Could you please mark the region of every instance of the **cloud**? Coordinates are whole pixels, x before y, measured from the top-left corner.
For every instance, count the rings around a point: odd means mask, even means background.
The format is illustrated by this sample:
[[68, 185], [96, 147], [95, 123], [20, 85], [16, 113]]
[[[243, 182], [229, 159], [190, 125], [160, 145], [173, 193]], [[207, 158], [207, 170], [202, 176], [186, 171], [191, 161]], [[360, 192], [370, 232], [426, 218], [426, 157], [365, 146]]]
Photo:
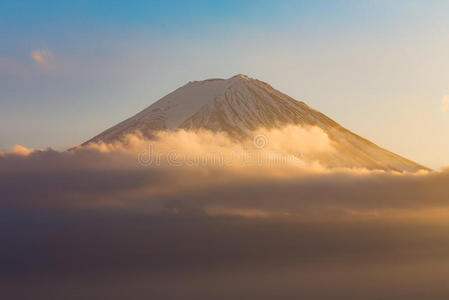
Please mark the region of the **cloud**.
[[441, 108], [442, 112], [447, 112], [449, 109], [449, 96], [444, 96], [441, 100]]
[[35, 82], [38, 78], [42, 78], [43, 74], [52, 76], [56, 75], [74, 73], [86, 68], [82, 61], [73, 60], [73, 58], [59, 55], [57, 58], [50, 49], [35, 49], [30, 52], [30, 57], [35, 64], [30, 64], [24, 61], [12, 58], [4, 57], [0, 57], [0, 77], [4, 77], [7, 79], [20, 79], [22, 84], [29, 79]]
[[34, 152], [35, 150], [32, 148], [27, 148], [21, 145], [14, 145], [11, 150], [11, 153], [15, 155], [27, 156]]
[[[196, 163], [195, 156], [203, 157], [205, 151], [223, 151], [224, 156], [230, 158], [233, 151], [273, 151], [283, 140], [270, 136], [264, 147], [254, 141], [239, 147], [225, 136], [204, 132], [196, 133], [181, 131], [174, 133], [160, 133], [152, 142], [153, 150], [165, 154], [176, 149], [179, 164], [171, 165], [165, 157], [158, 163], [139, 160], [139, 154], [148, 150], [149, 141], [136, 134], [114, 144], [94, 144], [69, 151], [33, 150], [20, 147], [0, 156], [0, 219], [2, 231], [0, 235], [0, 276], [3, 280], [2, 292], [11, 299], [45, 299], [50, 294], [72, 300], [93, 293], [100, 299], [118, 299], [126, 295], [133, 299], [217, 299], [238, 298], [242, 295], [252, 299], [296, 299], [299, 294], [315, 299], [327, 299], [330, 292], [334, 298], [359, 299], [368, 293], [377, 299], [394, 294], [397, 299], [422, 299], [423, 294], [437, 299], [449, 292], [447, 285], [440, 279], [449, 276], [449, 243], [447, 237], [449, 226], [449, 170], [415, 173], [397, 173], [357, 169], [329, 168], [312, 160], [307, 163], [274, 163], [270, 157], [263, 164], [249, 163], [240, 157], [231, 164]], [[311, 140], [324, 139], [320, 148], [302, 148], [305, 160], [318, 153], [332, 153], [332, 144], [328, 144], [320, 133], [313, 130], [300, 131], [290, 128], [291, 133], [303, 135]], [[410, 287], [399, 291], [394, 283], [398, 282]]]
[[49, 66], [54, 57], [54, 55], [52, 51], [48, 49], [36, 49], [32, 51], [31, 51], [30, 55], [31, 57], [38, 65], [43, 66]]
[[[151, 214], [200, 212], [213, 215], [266, 216], [297, 219], [315, 219], [319, 220], [364, 218], [376, 216], [406, 218], [413, 212], [430, 212], [436, 208], [449, 209], [448, 192], [445, 182], [448, 178], [448, 171], [408, 173], [399, 173], [350, 168], [329, 168], [308, 157], [315, 151], [319, 153], [333, 150], [326, 142], [316, 150], [303, 148], [305, 155], [292, 159], [289, 151], [268, 155], [274, 148], [261, 149], [250, 140], [242, 147], [225, 136], [206, 132], [197, 133], [180, 131], [175, 133], [161, 132], [155, 140], [149, 141], [138, 135], [128, 135], [122, 142], [93, 144], [65, 152], [29, 149], [18, 145], [0, 157], [0, 178], [2, 182], [16, 183], [2, 185], [2, 193], [5, 197], [4, 203], [28, 207], [57, 207], [66, 209], [125, 206], [129, 209], [137, 207]], [[310, 130], [300, 133], [313, 140], [323, 138], [320, 132]], [[274, 134], [270, 140], [272, 148], [282, 142]], [[299, 134], [296, 129], [288, 128], [292, 132]], [[29, 188], [22, 190], [21, 183]]]
[[137, 153], [141, 163], [145, 165], [158, 164], [167, 164], [173, 166], [194, 166], [203, 165], [219, 167], [237, 168], [247, 172], [251, 166], [265, 167], [280, 166], [296, 168], [300, 165], [304, 166], [301, 170], [321, 169], [321, 163], [326, 163], [335, 151], [333, 143], [321, 129], [316, 127], [288, 126], [281, 129], [260, 129], [253, 132], [254, 138], [241, 141], [237, 141], [222, 133], [217, 133], [205, 130], [196, 132], [183, 130], [179, 130], [175, 132], [167, 132], [163, 131], [155, 133], [153, 140], [148, 140], [139, 132], [127, 134], [122, 140], [109, 143], [99, 142], [94, 142], [82, 148], [95, 150], [105, 153], [117, 151], [127, 153]]
[[[280, 149], [284, 149], [289, 152], [292, 153], [299, 150], [302, 154], [313, 153], [325, 153], [334, 152], [335, 150], [327, 134], [319, 127], [313, 127], [307, 128], [300, 126], [288, 125], [288, 126], [281, 128], [267, 130], [263, 129], [256, 130], [252, 135], [255, 137], [265, 137], [264, 144], [267, 144], [262, 148], [270, 149], [274, 151]], [[253, 143], [257, 143], [257, 139], [255, 138]]]

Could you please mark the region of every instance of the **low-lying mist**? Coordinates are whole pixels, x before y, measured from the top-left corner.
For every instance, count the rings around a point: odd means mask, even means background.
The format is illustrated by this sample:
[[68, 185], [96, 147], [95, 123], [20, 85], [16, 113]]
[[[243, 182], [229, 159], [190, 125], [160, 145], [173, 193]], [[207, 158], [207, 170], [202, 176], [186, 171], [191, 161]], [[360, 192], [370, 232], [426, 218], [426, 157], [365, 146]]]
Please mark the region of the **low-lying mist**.
[[237, 143], [225, 135], [208, 132], [162, 132], [150, 141], [138, 133], [128, 135], [122, 142], [93, 144], [68, 151], [36, 150], [17, 146], [9, 152], [0, 154], [0, 275], [1, 289], [8, 299], [86, 299], [90, 297], [97, 299], [228, 299], [232, 298], [261, 299], [424, 299], [442, 299], [449, 294], [447, 279], [449, 271], [449, 173], [447, 169], [414, 173], [387, 172], [379, 170], [330, 168], [321, 157], [331, 155], [335, 150], [327, 135], [317, 128], [290, 127], [274, 131], [257, 131], [253, 140]]

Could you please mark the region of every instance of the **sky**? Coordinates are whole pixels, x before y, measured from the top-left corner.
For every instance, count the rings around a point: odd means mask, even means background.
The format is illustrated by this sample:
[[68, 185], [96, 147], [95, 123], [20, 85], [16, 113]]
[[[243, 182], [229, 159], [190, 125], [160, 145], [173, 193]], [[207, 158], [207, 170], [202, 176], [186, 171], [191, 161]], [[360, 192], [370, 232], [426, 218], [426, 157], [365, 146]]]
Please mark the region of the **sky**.
[[50, 147], [62, 150], [83, 142], [107, 128], [129, 117], [189, 81], [211, 78], [227, 78], [240, 73], [268, 82], [274, 87], [326, 114], [347, 128], [385, 148], [432, 168], [436, 168], [449, 164], [449, 17], [449, 3], [445, 1], [191, 1], [5, 1], [0, 2], [0, 150], [6, 150], [17, 144], [35, 148]]

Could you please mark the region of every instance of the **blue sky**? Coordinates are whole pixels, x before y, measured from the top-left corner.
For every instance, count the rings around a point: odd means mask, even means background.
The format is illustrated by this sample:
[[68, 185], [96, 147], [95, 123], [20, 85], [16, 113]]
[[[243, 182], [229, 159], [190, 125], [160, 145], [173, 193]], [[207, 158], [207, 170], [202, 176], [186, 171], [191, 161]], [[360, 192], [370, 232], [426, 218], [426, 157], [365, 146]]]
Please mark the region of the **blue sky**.
[[449, 3], [444, 1], [180, 1], [9, 1], [0, 1], [0, 149], [5, 150], [16, 144], [39, 148], [49, 146], [60, 149], [75, 145], [137, 112], [188, 81], [217, 77], [225, 78], [241, 73], [269, 82], [276, 88], [320, 110], [346, 127], [386, 148], [412, 159], [435, 168], [449, 163], [449, 112], [445, 111], [443, 103], [449, 92]]

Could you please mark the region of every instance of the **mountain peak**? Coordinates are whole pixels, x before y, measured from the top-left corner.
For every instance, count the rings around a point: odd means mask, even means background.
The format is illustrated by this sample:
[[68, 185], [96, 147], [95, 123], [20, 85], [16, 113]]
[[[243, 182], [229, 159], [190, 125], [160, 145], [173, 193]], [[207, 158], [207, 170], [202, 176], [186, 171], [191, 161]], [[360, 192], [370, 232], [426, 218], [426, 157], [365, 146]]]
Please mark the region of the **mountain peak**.
[[94, 142], [109, 142], [120, 139], [126, 134], [138, 131], [150, 138], [158, 131], [175, 130], [182, 129], [194, 131], [203, 129], [215, 132], [224, 132], [237, 141], [244, 139], [251, 138], [254, 131], [260, 128], [272, 129], [290, 125], [299, 126], [312, 126], [317, 127], [324, 131], [336, 146], [338, 153], [327, 159], [326, 165], [338, 167], [359, 167], [371, 169], [406, 171], [415, 171], [425, 168], [400, 156], [381, 148], [369, 141], [351, 132], [323, 114], [273, 88], [269, 84], [242, 74], [238, 74], [228, 79], [209, 79], [201, 81], [193, 81], [169, 94], [159, 100], [134, 116], [112, 127], [85, 143]]
[[222, 78], [211, 78], [202, 80], [190, 81], [189, 84], [208, 83], [213, 82], [217, 83], [218, 82], [224, 83], [236, 81], [240, 81], [242, 80], [246, 81], [257, 80], [249, 77], [249, 76], [242, 74], [238, 74], [226, 79]]
[[251, 78], [246, 75], [242, 74], [239, 74], [235, 75], [228, 79], [237, 79], [250, 80]]

